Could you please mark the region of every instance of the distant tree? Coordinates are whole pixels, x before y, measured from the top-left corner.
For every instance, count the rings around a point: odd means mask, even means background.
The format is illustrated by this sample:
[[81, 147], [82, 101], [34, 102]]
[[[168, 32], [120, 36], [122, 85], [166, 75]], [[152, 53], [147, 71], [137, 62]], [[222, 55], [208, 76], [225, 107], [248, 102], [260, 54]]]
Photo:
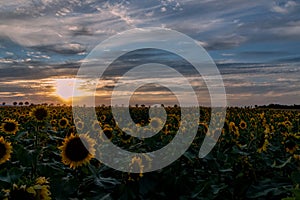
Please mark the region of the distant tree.
[[140, 106], [137, 104], [135, 104], [135, 107], [138, 108]]
[[24, 103], [27, 107], [29, 104], [29, 102], [27, 101]]
[[13, 104], [15, 107], [18, 103], [17, 102], [13, 102]]
[[22, 106], [23, 104], [23, 102], [19, 102], [19, 105]]
[[2, 102], [3, 107], [6, 103], [4, 102]]

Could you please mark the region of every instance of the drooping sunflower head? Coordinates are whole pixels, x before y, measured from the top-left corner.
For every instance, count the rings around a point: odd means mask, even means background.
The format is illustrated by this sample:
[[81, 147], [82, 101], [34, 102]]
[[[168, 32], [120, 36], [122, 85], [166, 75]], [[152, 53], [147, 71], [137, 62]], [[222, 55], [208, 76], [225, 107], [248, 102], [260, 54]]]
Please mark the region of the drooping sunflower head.
[[51, 200], [51, 193], [49, 189], [50, 189], [50, 186], [48, 185], [34, 185], [33, 188], [34, 189], [36, 193], [35, 197], [37, 198], [35, 199]]
[[85, 164], [89, 163], [91, 159], [95, 156], [95, 151], [96, 151], [94, 147], [95, 143], [95, 141], [86, 134], [77, 135], [71, 134], [70, 136], [65, 138], [63, 144], [59, 149], [61, 150], [62, 161], [65, 165], [69, 165], [70, 167], [74, 169]]
[[256, 127], [256, 120], [253, 118], [251, 118], [250, 121], [250, 123], [252, 127]]
[[257, 150], [258, 153], [266, 152], [267, 151], [267, 147], [269, 144], [268, 138], [267, 140], [265, 134], [262, 134], [260, 139], [258, 143]]
[[36, 107], [32, 110], [31, 115], [31, 116], [35, 118], [38, 121], [42, 121], [46, 120], [46, 117], [47, 119], [49, 113], [48, 112], [47, 108], [43, 107]]
[[105, 124], [103, 128], [103, 132], [110, 141], [113, 137], [113, 129], [109, 124]]
[[36, 184], [42, 185], [47, 184], [49, 184], [49, 182], [47, 178], [43, 177], [38, 177], [36, 180]]
[[243, 130], [247, 128], [247, 123], [243, 120], [241, 120], [240, 124], [239, 122], [239, 127]]
[[10, 159], [12, 151], [12, 148], [11, 143], [5, 141], [3, 137], [0, 137], [0, 164], [4, 163], [8, 160]]
[[13, 200], [23, 199], [26, 200], [35, 200], [36, 193], [34, 189], [32, 187], [28, 187], [25, 185], [20, 186], [20, 187], [15, 184], [13, 185], [13, 189], [8, 192], [6, 198], [4, 199]]
[[142, 176], [143, 178], [143, 174], [144, 168], [143, 161], [141, 157], [136, 156], [134, 157], [133, 157], [129, 166], [129, 170], [132, 171], [139, 172], [137, 173], [130, 173], [129, 171], [128, 176], [128, 181], [138, 181]]
[[2, 123], [1, 127], [1, 131], [2, 131], [8, 134], [16, 134], [16, 133], [19, 129], [18, 130], [19, 125], [15, 120], [9, 119], [10, 120], [6, 120]]
[[59, 127], [62, 128], [66, 128], [67, 127], [69, 123], [68, 119], [63, 117], [63, 118], [60, 119], [58, 123]]
[[230, 122], [229, 125], [229, 131], [235, 135], [235, 136], [239, 137], [240, 136], [238, 127], [236, 126], [234, 122]]
[[128, 128], [124, 128], [122, 131], [121, 129], [119, 134], [118, 134], [121, 138], [122, 143], [126, 143], [125, 144], [130, 142], [132, 138], [133, 137], [129, 134], [126, 133], [130, 133], [132, 130]]
[[289, 133], [285, 139], [284, 144], [286, 152], [287, 152], [291, 154], [293, 154], [299, 147], [296, 141], [296, 139], [294, 135], [290, 134]]
[[201, 128], [201, 129], [205, 135], [206, 133], [207, 135], [208, 129], [208, 125], [206, 123], [200, 122], [199, 124], [199, 128]]

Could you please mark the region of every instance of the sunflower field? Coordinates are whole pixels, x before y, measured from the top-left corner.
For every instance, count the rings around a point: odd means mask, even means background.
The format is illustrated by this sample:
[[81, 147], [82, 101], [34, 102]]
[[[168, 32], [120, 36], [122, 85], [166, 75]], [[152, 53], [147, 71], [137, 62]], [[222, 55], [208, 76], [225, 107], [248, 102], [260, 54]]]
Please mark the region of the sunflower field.
[[[87, 124], [85, 119], [78, 117], [73, 117], [72, 108], [67, 106], [30, 105], [32, 106], [0, 106], [0, 199], [34, 200], [39, 199], [180, 199], [280, 199], [291, 200], [300, 199], [300, 136], [299, 125], [300, 111], [291, 109], [245, 108], [228, 108], [222, 133], [212, 151], [205, 158], [199, 159], [198, 153], [205, 135], [209, 134], [208, 127], [211, 113], [209, 108], [200, 108], [200, 118], [198, 124], [185, 124], [189, 126], [194, 126], [198, 127], [197, 135], [188, 150], [177, 160], [165, 168], [153, 172], [143, 173], [153, 158], [149, 156], [134, 157], [131, 161], [131, 167], [139, 169], [139, 173], [120, 172], [105, 165], [95, 158], [95, 154], [103, 154], [107, 152], [98, 152], [97, 145], [104, 135], [114, 144], [128, 150], [138, 152], [150, 152], [166, 145], [173, 139], [179, 129], [181, 118], [180, 106], [166, 107], [167, 119], [159, 133], [148, 139], [139, 139], [127, 134], [119, 128], [112, 115], [110, 106], [100, 106], [95, 108], [98, 119]], [[158, 119], [149, 119], [149, 107], [130, 107], [130, 113], [134, 122], [141, 127], [150, 123], [158, 127], [163, 122]], [[86, 131], [86, 134], [77, 134], [78, 130]]]

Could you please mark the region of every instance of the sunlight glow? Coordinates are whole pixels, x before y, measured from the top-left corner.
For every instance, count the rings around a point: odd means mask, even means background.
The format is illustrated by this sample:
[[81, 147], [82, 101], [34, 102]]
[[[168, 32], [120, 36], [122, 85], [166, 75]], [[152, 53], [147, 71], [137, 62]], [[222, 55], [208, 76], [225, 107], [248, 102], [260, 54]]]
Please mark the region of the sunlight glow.
[[73, 88], [75, 84], [75, 79], [56, 79], [56, 95], [60, 97], [62, 100], [69, 101], [73, 95]]

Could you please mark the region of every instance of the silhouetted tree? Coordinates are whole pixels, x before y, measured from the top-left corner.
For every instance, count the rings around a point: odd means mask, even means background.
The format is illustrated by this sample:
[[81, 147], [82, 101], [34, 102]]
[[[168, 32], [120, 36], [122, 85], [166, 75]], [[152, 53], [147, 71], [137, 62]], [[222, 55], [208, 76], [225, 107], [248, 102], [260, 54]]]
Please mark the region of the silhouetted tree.
[[18, 103], [17, 102], [13, 102], [13, 104], [15, 107]]

